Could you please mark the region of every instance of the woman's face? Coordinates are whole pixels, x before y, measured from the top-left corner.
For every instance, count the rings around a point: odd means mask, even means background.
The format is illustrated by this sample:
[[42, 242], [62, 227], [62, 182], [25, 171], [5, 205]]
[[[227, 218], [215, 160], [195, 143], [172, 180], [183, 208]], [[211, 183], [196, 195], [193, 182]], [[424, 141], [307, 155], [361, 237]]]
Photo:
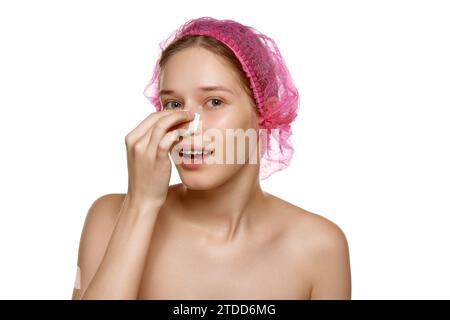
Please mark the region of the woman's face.
[[[245, 166], [259, 164], [259, 158], [255, 154], [258, 138], [258, 116], [252, 98], [248, 96], [242, 85], [237, 73], [226, 60], [205, 49], [197, 47], [192, 47], [179, 52], [169, 58], [160, 75], [160, 100], [164, 109], [179, 109], [190, 110], [201, 115], [199, 130], [196, 134], [184, 137], [174, 147], [171, 154], [182, 181], [189, 189], [206, 190], [221, 185], [236, 174]], [[195, 160], [179, 156], [178, 150], [185, 145], [193, 145], [215, 150], [212, 155]], [[194, 168], [184, 165], [179, 162], [204, 162]], [[187, 123], [173, 128], [188, 128]]]

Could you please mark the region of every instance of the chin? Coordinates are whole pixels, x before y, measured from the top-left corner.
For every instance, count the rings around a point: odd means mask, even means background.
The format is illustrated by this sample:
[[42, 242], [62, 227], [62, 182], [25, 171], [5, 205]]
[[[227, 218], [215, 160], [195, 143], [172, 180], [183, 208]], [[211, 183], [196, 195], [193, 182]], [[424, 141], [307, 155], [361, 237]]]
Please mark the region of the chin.
[[181, 167], [178, 165], [176, 166], [181, 180], [184, 185], [188, 188], [192, 190], [208, 190], [216, 188], [223, 184], [236, 174], [240, 167], [230, 167], [226, 168], [222, 165], [216, 165], [206, 166], [199, 169], [190, 170]]

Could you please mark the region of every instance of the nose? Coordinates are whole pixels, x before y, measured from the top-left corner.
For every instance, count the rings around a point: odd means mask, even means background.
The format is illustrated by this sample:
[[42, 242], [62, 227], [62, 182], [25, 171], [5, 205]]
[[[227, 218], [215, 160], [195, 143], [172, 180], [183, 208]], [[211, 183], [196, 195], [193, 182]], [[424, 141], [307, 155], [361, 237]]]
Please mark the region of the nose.
[[183, 129], [182, 132], [184, 133], [183, 137], [188, 137], [193, 134], [196, 135], [201, 131], [201, 114], [198, 110], [194, 108], [188, 109], [187, 108], [184, 110], [189, 110], [193, 115], [194, 113], [194, 117], [191, 121], [187, 121], [180, 124], [174, 126], [171, 130], [179, 129]]

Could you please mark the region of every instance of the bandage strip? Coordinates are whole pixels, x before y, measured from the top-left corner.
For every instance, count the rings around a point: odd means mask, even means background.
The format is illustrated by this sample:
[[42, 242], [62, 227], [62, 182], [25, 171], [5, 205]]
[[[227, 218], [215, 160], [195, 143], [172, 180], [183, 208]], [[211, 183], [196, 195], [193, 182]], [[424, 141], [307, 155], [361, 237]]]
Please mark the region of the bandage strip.
[[76, 289], [81, 289], [81, 270], [77, 265], [77, 270], [76, 277], [74, 285], [75, 290]]

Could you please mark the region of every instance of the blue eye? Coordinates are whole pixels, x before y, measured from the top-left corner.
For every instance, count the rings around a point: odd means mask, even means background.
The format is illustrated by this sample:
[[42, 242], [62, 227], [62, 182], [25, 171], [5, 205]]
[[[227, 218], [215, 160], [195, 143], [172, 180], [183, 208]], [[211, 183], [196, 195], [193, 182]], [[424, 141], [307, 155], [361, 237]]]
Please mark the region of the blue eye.
[[211, 101], [215, 102], [213, 104], [213, 108], [216, 108], [221, 106], [222, 103], [223, 105], [223, 101], [219, 99], [215, 98], [211, 98], [213, 99], [208, 100], [208, 102]]
[[[181, 104], [176, 101], [170, 101], [166, 103], [165, 103], [163, 107], [163, 109], [167, 110], [168, 109], [173, 109], [179, 107]], [[176, 104], [178, 104], [174, 106], [170, 106], [171, 103]], [[168, 107], [169, 106], [171, 107]]]

